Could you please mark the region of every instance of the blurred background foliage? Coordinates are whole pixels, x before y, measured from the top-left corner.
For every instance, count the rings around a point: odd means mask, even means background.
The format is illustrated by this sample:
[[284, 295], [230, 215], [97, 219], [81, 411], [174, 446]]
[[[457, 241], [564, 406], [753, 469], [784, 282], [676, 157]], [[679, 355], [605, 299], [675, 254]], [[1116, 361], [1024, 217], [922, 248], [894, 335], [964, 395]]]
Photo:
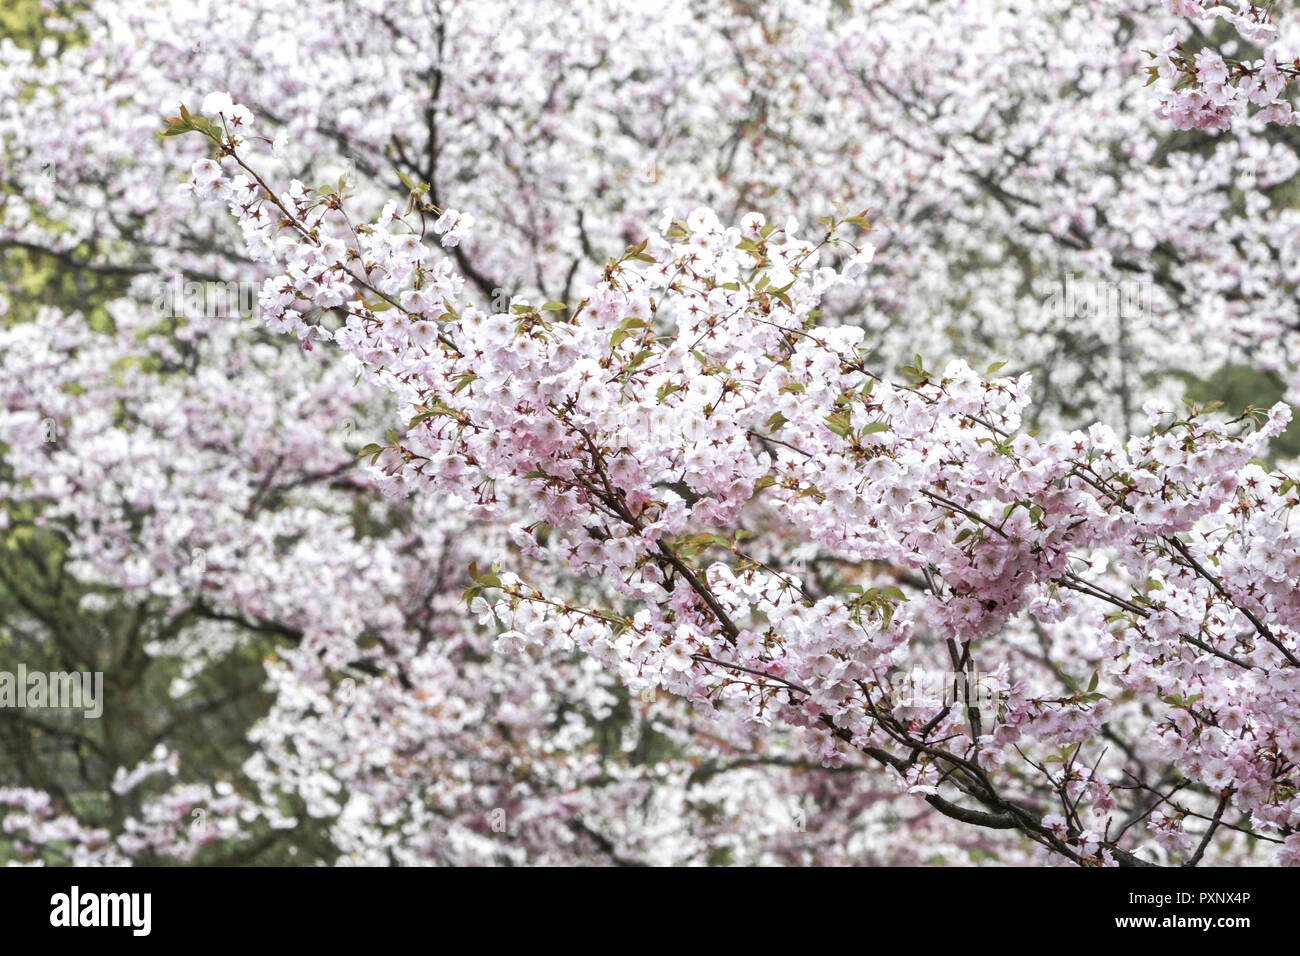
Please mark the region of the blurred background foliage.
[[[117, 768], [137, 766], [162, 742], [179, 757], [181, 771], [175, 782], [242, 781], [240, 768], [253, 751], [245, 733], [270, 706], [262, 660], [276, 650], [276, 635], [255, 633], [241, 646], [188, 678], [194, 686], [179, 701], [170, 696], [172, 682], [183, 675], [177, 658], [149, 656], [144, 647], [195, 622], [166, 619], [148, 602], [81, 585], [65, 572], [64, 539], [56, 532], [31, 526], [31, 517], [8, 504], [10, 526], [0, 533], [0, 670], [13, 672], [21, 662], [29, 672], [102, 672], [105, 698], [111, 702], [98, 720], [86, 720], [79, 711], [0, 708], [0, 787], [30, 787], [48, 792], [59, 811], [68, 811], [87, 824], [120, 833], [125, 818], [139, 813], [136, 794], [116, 795], [110, 786]], [[82, 314], [97, 329], [110, 322], [104, 305], [125, 292], [129, 275], [95, 270], [96, 249], [80, 247], [56, 255], [35, 247], [0, 244], [0, 291], [7, 303], [4, 323], [30, 321], [45, 306]], [[337, 855], [328, 838], [328, 821], [314, 819], [287, 800], [280, 809], [302, 821], [293, 831], [262, 832], [235, 848], [217, 843], [200, 851], [193, 863], [285, 865], [329, 862]], [[78, 40], [74, 34], [53, 35], [41, 27], [47, 12], [68, 13], [87, 4], [28, 0], [1, 0], [0, 36], [39, 55], [44, 41], [53, 41], [55, 50]], [[0, 829], [0, 865], [30, 856], [18, 852]], [[11, 159], [0, 155], [0, 197], [17, 187], [2, 172]], [[43, 855], [47, 864], [66, 863], [57, 846]], [[138, 862], [159, 863], [146, 853]]]
[[41, 28], [42, 8], [40, 0], [6, 0], [0, 7], [0, 36], [8, 37], [24, 48], [35, 50], [42, 36]]

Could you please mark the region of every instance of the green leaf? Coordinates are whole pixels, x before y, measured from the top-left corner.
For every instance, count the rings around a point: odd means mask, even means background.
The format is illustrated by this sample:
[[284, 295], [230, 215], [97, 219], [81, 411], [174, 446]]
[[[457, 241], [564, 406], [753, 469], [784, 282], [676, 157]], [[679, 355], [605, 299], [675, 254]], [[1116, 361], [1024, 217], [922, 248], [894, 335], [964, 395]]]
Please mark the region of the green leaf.
[[840, 416], [836, 415], [830, 415], [825, 418], [825, 424], [833, 433], [840, 437], [847, 436], [849, 429]]
[[661, 403], [669, 396], [685, 387], [684, 383], [669, 383], [665, 382], [659, 389], [657, 393], [657, 400]]

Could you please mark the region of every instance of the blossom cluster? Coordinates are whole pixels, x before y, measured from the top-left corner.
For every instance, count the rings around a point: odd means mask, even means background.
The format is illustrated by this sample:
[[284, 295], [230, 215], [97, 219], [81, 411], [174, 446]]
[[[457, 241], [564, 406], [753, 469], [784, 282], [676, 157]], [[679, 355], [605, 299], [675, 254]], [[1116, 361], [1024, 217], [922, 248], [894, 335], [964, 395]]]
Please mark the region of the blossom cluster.
[[[1300, 73], [1300, 59], [1280, 52], [1278, 46], [1265, 47], [1262, 58], [1251, 60], [1226, 59], [1219, 51], [1206, 46], [1192, 55], [1186, 51], [1176, 31], [1163, 40], [1148, 70], [1151, 82], [1157, 83], [1157, 115], [1170, 121], [1176, 129], [1203, 129], [1216, 132], [1228, 129], [1253, 106], [1258, 107], [1252, 114], [1258, 122], [1294, 125], [1300, 121], [1300, 115], [1286, 97], [1287, 88]], [[1172, 12], [1199, 21], [1213, 21], [1217, 16], [1232, 24], [1243, 38], [1262, 45], [1276, 39], [1278, 33], [1265, 7], [1247, 0], [1238, 0], [1233, 4], [1208, 4], [1200, 0], [1165, 0]]]

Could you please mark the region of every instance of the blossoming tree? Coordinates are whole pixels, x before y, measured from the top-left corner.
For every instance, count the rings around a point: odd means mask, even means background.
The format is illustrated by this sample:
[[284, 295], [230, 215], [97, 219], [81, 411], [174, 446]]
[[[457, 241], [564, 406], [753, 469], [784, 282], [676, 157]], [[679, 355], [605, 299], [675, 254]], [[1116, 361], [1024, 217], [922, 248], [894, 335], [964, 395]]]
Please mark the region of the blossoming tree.
[[[978, 375], [962, 362], [931, 373], [917, 359], [904, 382], [882, 380], [865, 366], [864, 329], [816, 320], [820, 299], [863, 267], [871, 252], [838, 237], [836, 220], [816, 242], [754, 214], [730, 228], [702, 208], [629, 249], [580, 300], [485, 313], [465, 301], [452, 257], [435, 257], [422, 236], [456, 249], [466, 217], [431, 206], [418, 183], [401, 217], [391, 201], [372, 224], [350, 219], [341, 193], [272, 188], [242, 154], [254, 117], [225, 94], [210, 94], [198, 119], [183, 109], [167, 131], [206, 136], [222, 159], [196, 162], [190, 191], [227, 200], [255, 257], [283, 260], [287, 271], [266, 281], [260, 302], [271, 327], [339, 344], [363, 375], [396, 394], [409, 421], [404, 435], [362, 452], [403, 487], [427, 482], [467, 503], [471, 514], [510, 525], [520, 552], [602, 580], [610, 595], [595, 605], [500, 569], [472, 570], [471, 605], [503, 625], [498, 650], [577, 645], [636, 685], [659, 686], [704, 708], [744, 708], [754, 722], [799, 725], [828, 766], [861, 753], [891, 770], [942, 814], [978, 826], [1015, 830], [1074, 862], [1137, 862], [1125, 848], [1116, 792], [1151, 787], [1104, 746], [1084, 748], [1106, 728], [1150, 716], [1169, 763], [1218, 798], [1199, 856], [1230, 805], [1293, 858], [1289, 693], [1295, 688], [1294, 553], [1286, 523], [1295, 483], [1249, 462], [1291, 417], [1279, 404], [1258, 430], [1147, 405], [1151, 434], [1122, 443], [1106, 426], [1036, 438], [1019, 429], [1027, 397], [1021, 382]], [[1018, 617], [1056, 625], [1092, 651], [1093, 676], [1085, 688], [1047, 654], [1060, 686], [1046, 693], [1025, 677], [1010, 683], [995, 715], [969, 704], [896, 701], [890, 671], [923, 666], [1011, 675]], [[815, 584], [790, 569], [793, 550], [811, 545], [836, 574]], [[1180, 812], [1157, 819], [1175, 849], [1191, 850]], [[842, 269], [821, 264], [824, 248], [849, 244]], [[1136, 706], [1116, 714], [1127, 691]]]
[[[79, 40], [31, 52], [3, 46], [1, 135], [13, 163], [0, 242], [128, 285], [110, 335], [56, 314], [11, 331], [6, 420], [32, 444], [50, 419], [81, 452], [22, 457], [5, 494], [36, 523], [65, 527], [80, 576], [199, 628], [174, 635], [190, 680], [210, 666], [211, 642], [271, 633], [281, 645], [267, 668], [275, 702], [248, 735], [254, 749], [238, 780], [148, 788], [178, 764], [147, 750], [114, 782], [143, 801], [91, 832], [56, 810], [41, 786], [10, 791], [28, 847], [66, 838], [101, 859], [233, 849], [319, 816], [339, 857], [372, 862], [605, 859], [617, 862], [917, 860], [917, 838], [944, 859], [1119, 864], [1300, 858], [1297, 791], [1294, 479], [1262, 461], [1290, 418], [1285, 406], [1241, 417], [1181, 406], [1174, 372], [1206, 373], [1235, 360], [1294, 381], [1293, 212], [1281, 189], [1297, 172], [1284, 124], [1249, 123], [1218, 139], [1183, 140], [1149, 106], [1140, 45], [1176, 22], [1159, 4], [893, 4], [862, 12], [812, 0], [776, 4], [538, 5], [331, 3], [308, 25], [292, 3], [100, 3], [68, 25]], [[162, 335], [137, 315], [157, 278], [259, 282], [261, 317], [304, 347], [279, 350], [243, 325], [193, 317]], [[145, 354], [149, 385], [100, 373]], [[85, 363], [39, 356], [53, 330]], [[359, 439], [364, 472], [338, 446], [345, 419]], [[178, 824], [208, 802], [216, 835]], [[182, 360], [212, 376], [199, 388], [174, 372]], [[610, 759], [604, 726], [638, 759]], [[150, 391], [167, 397], [119, 420]], [[187, 182], [158, 193], [184, 162]], [[30, 121], [57, 112], [74, 128]]]

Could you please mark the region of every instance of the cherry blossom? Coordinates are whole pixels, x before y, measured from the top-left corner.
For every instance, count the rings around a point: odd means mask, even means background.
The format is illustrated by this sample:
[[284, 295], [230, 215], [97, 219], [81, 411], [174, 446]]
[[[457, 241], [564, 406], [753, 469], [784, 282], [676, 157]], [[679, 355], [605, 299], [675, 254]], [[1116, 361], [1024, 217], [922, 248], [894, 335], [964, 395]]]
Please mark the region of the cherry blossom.
[[[78, 37], [33, 51], [0, 39], [0, 246], [75, 276], [85, 307], [44, 309], [7, 284], [0, 347], [0, 529], [7, 540], [57, 541], [92, 624], [118, 606], [142, 608], [149, 673], [166, 672], [176, 714], [237, 654], [258, 655], [267, 705], [240, 735], [251, 756], [230, 779], [206, 779], [174, 751], [144, 747], [96, 769], [115, 814], [100, 816], [37, 786], [0, 784], [0, 830], [20, 859], [107, 863], [234, 860], [285, 845], [304, 862], [423, 863], [1298, 862], [1295, 477], [1276, 451], [1289, 411], [1187, 406], [1182, 381], [1244, 364], [1297, 391], [1296, 214], [1284, 193], [1299, 170], [1289, 140], [1293, 17], [1270, 22], [1253, 3], [896, 3], [860, 8], [824, 0], [560, 4], [322, 1], [308, 18], [288, 0], [103, 0], [47, 22]], [[178, 278], [206, 291], [177, 315], [149, 311], [159, 288]], [[255, 290], [255, 316], [200, 308], [226, 283]], [[933, 690], [955, 684], [987, 693], [983, 706]], [[1209, 46], [1208, 29], [1221, 18], [1241, 39]]]

